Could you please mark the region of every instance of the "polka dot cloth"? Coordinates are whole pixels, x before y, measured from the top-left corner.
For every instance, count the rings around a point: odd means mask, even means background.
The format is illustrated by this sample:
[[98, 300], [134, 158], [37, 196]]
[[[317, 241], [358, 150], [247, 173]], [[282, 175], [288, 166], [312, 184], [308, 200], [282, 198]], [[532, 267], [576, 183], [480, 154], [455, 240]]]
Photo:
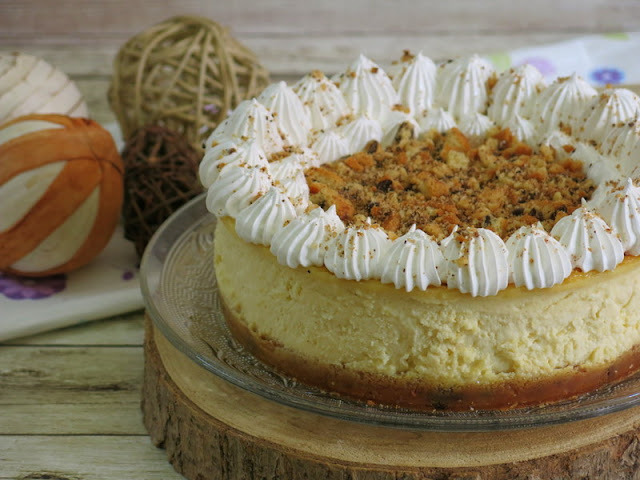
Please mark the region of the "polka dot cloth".
[[640, 62], [636, 62], [636, 53], [640, 45], [640, 33], [619, 33], [615, 34], [587, 36], [560, 43], [519, 49], [507, 52], [498, 52], [487, 57], [499, 71], [526, 63], [531, 64], [540, 70], [547, 80], [551, 81], [557, 77], [568, 76], [575, 72], [596, 87], [602, 87], [606, 85], [633, 84], [640, 84]]

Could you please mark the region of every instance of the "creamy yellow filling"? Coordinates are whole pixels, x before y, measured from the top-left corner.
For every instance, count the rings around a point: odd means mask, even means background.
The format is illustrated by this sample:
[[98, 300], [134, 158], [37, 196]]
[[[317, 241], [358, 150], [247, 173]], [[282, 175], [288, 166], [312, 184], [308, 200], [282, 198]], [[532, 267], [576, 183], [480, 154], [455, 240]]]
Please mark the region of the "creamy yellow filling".
[[322, 267], [292, 268], [280, 265], [267, 248], [245, 242], [235, 235], [233, 221], [227, 218], [218, 223], [215, 235], [215, 267], [220, 291], [228, 306], [256, 335], [273, 340], [292, 353], [326, 364], [342, 366], [359, 371], [427, 381], [442, 385], [486, 384], [516, 380], [529, 380], [571, 371], [578, 367], [587, 369], [607, 365], [640, 342], [640, 272], [640, 259], [630, 256], [613, 271], [601, 273], [574, 273], [562, 284], [552, 288], [528, 290], [511, 285], [496, 296], [475, 297], [442, 287], [430, 287], [425, 291], [407, 292], [376, 280], [358, 282], [339, 279]]

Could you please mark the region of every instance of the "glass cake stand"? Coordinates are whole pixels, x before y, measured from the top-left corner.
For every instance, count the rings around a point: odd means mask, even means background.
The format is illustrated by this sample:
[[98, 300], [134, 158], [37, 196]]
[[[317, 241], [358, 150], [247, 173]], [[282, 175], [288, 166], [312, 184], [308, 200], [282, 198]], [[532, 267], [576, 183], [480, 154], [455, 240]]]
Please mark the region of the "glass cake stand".
[[281, 375], [256, 359], [235, 342], [228, 329], [221, 310], [213, 264], [213, 241], [216, 218], [207, 212], [204, 194], [190, 202], [174, 214], [155, 234], [145, 252], [141, 268], [141, 285], [147, 311], [156, 326], [174, 346], [203, 368], [239, 387], [278, 403], [345, 420], [403, 428], [438, 431], [484, 431], [534, 427], [580, 420], [616, 412], [640, 404], [640, 374], [612, 386], [595, 391], [572, 400], [544, 406], [501, 411], [485, 410], [457, 412], [438, 411], [425, 413], [390, 407], [371, 406], [355, 401], [340, 399]]

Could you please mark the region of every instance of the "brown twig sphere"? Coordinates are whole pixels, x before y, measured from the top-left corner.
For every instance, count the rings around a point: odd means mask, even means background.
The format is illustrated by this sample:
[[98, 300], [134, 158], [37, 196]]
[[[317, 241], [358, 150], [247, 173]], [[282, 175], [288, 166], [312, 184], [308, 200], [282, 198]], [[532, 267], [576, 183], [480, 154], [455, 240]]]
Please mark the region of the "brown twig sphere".
[[125, 167], [124, 184], [125, 189], [123, 211], [126, 238], [134, 242], [138, 255], [141, 256], [152, 235], [169, 216], [189, 200], [203, 191], [198, 178], [198, 166], [201, 156], [182, 136], [162, 126], [149, 125], [136, 131], [128, 141], [122, 154]]
[[150, 124], [162, 125], [184, 136], [194, 147], [201, 149], [203, 141], [237, 104], [260, 93], [269, 82], [268, 72], [258, 61], [254, 53], [234, 39], [226, 29], [211, 20], [200, 17], [181, 16], [169, 19], [133, 37], [120, 49], [114, 61], [114, 73], [108, 95], [110, 105], [118, 120], [125, 140], [139, 127]]

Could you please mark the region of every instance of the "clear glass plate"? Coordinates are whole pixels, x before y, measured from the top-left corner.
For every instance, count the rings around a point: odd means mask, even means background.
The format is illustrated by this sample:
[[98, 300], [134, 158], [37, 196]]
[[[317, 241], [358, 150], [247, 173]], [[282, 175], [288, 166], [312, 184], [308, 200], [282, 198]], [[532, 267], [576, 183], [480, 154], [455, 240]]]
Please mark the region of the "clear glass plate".
[[212, 259], [215, 217], [207, 212], [204, 194], [190, 202], [165, 222], [152, 239], [143, 257], [141, 271], [141, 284], [147, 310], [155, 324], [173, 345], [205, 369], [239, 387], [278, 403], [345, 420], [404, 428], [439, 431], [483, 431], [533, 427], [575, 421], [616, 412], [640, 404], [640, 374], [608, 388], [599, 390], [569, 401], [538, 407], [504, 411], [432, 412], [426, 413], [388, 407], [369, 406], [364, 403], [336, 398], [316, 389], [296, 382], [279, 374], [253, 357], [234, 341], [227, 327], [221, 311]]

